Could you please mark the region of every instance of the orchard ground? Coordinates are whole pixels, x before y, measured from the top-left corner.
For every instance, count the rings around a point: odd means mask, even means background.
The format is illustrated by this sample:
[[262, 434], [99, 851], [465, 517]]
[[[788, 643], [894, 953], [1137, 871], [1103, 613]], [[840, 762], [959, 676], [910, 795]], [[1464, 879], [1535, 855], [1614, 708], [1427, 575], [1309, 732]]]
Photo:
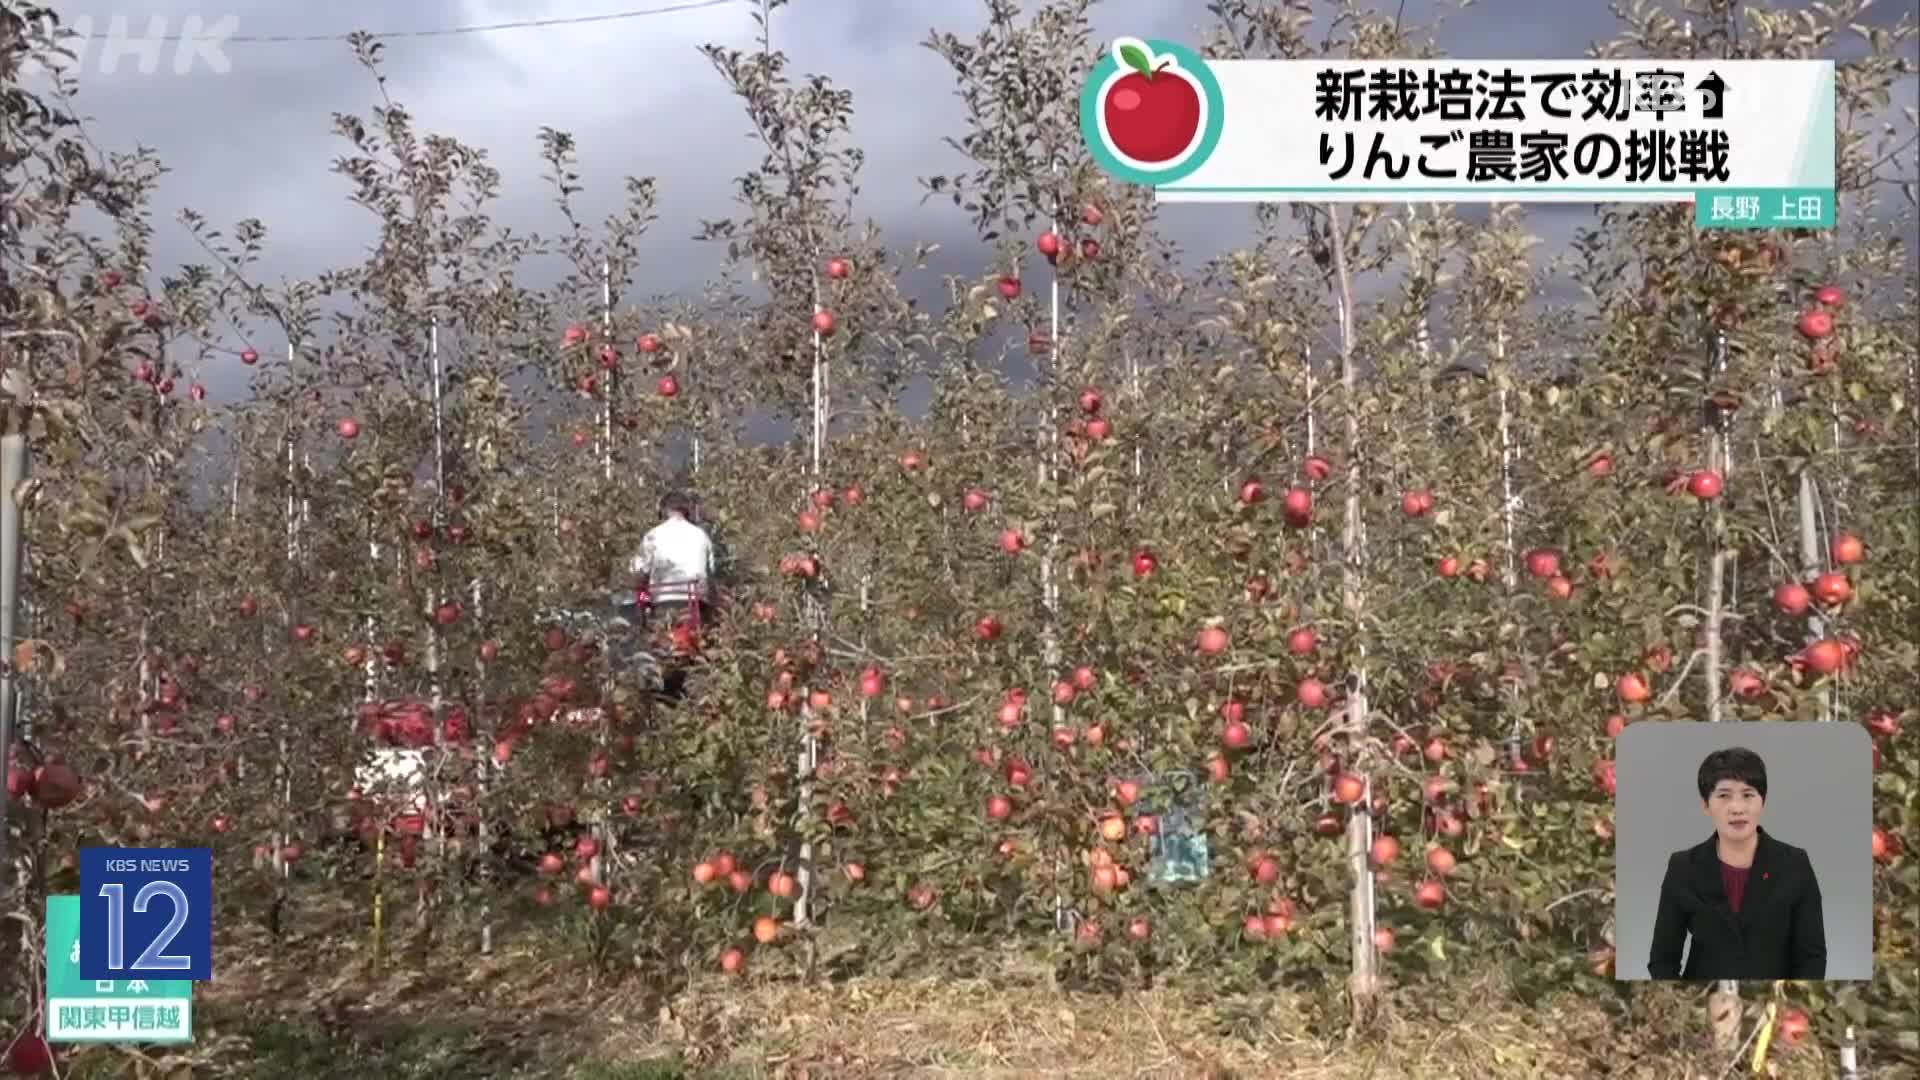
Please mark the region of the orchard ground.
[[[424, 963], [410, 945], [409, 914], [400, 915], [384, 972], [371, 971], [365, 906], [340, 903], [334, 889], [302, 893], [289, 934], [276, 946], [257, 921], [227, 923], [217, 948], [216, 980], [197, 989], [197, 1044], [170, 1057], [153, 1053], [154, 1075], [342, 1078], [568, 1077], [583, 1080], [668, 1080], [679, 1077], [1059, 1076], [1356, 1077], [1473, 1080], [1489, 1077], [1682, 1077], [1701, 1062], [1696, 996], [1680, 988], [1644, 986], [1614, 995], [1515, 986], [1499, 971], [1391, 990], [1379, 1030], [1350, 1040], [1343, 1034], [1343, 1006], [1316, 990], [1309, 972], [1269, 994], [1224, 997], [1209, 993], [1196, 974], [1150, 989], [1068, 992], [1052, 985], [1051, 971], [1030, 947], [915, 957], [906, 941], [884, 947], [896, 969], [800, 985], [796, 945], [778, 959], [761, 952], [744, 978], [699, 972], [691, 981], [668, 987], [642, 973], [591, 980], [565, 910], [520, 911], [498, 930], [492, 956], [475, 956], [473, 926], [443, 928]], [[139, 1075], [126, 1050], [93, 1047], [69, 1059], [73, 1080]], [[1779, 1078], [1829, 1076], [1817, 1050], [1773, 1054]], [[816, 948], [821, 958], [864, 951], [859, 927], [821, 930]]]

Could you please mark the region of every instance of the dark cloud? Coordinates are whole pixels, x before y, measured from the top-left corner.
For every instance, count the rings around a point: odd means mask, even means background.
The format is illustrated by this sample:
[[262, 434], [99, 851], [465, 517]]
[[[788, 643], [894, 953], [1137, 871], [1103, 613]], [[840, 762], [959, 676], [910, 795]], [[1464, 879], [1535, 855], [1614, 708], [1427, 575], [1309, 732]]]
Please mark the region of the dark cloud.
[[[545, 124], [578, 136], [592, 217], [612, 209], [625, 173], [657, 176], [662, 209], [638, 283], [643, 294], [693, 288], [719, 268], [718, 253], [690, 239], [698, 220], [729, 213], [732, 179], [759, 156], [742, 113], [697, 47], [704, 42], [751, 48], [751, 7], [742, 3], [623, 21], [460, 35], [393, 38], [385, 45], [389, 94], [415, 112], [420, 126], [488, 149], [507, 178], [498, 217], [519, 229], [551, 229], [555, 223], [533, 136]], [[372, 220], [346, 201], [347, 186], [328, 170], [343, 145], [330, 133], [330, 113], [367, 111], [380, 97], [343, 42], [231, 42], [229, 73], [172, 74], [170, 59], [154, 74], [82, 72], [82, 102], [102, 146], [151, 145], [172, 168], [160, 191], [162, 213], [190, 206], [221, 222], [257, 216], [270, 226], [269, 275], [304, 276], [357, 258], [372, 238]], [[868, 153], [861, 212], [882, 223], [897, 245], [927, 239], [945, 245], [942, 269], [972, 269], [981, 257], [968, 223], [950, 205], [921, 205], [917, 177], [965, 164], [939, 138], [962, 127], [950, 70], [921, 44], [934, 27], [972, 35], [983, 22], [983, 6], [947, 0], [798, 1], [775, 15], [775, 45], [791, 53], [795, 72], [823, 71], [856, 95], [855, 139]], [[175, 31], [190, 13], [211, 21], [232, 13], [243, 36], [313, 35], [361, 29], [394, 32], [618, 10], [619, 0], [586, 5], [548, 0], [495, 0], [397, 5], [355, 0], [313, 5], [227, 0], [212, 10], [201, 0], [143, 0], [118, 7], [137, 28], [159, 13]], [[1462, 9], [1450, 0], [1407, 0], [1401, 18], [1432, 29], [1448, 54], [1471, 58], [1577, 56], [1618, 29], [1608, 5], [1588, 0], [1485, 0]], [[1095, 31], [1199, 40], [1208, 17], [1203, 5], [1150, 0], [1113, 0], [1095, 7]], [[1215, 255], [1249, 236], [1249, 211], [1241, 206], [1163, 207], [1162, 224], [1193, 260]], [[1551, 252], [1592, 216], [1587, 207], [1536, 207], [1530, 217]], [[185, 233], [171, 226], [160, 235], [160, 266], [197, 257]]]

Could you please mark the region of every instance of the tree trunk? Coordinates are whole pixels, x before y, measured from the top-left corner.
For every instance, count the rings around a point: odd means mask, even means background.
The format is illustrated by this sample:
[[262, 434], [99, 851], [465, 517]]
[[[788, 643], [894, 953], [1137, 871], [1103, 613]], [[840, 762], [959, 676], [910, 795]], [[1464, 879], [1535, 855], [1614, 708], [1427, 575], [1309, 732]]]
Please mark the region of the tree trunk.
[[[1825, 546], [1821, 544], [1818, 526], [1817, 492], [1810, 470], [1803, 466], [1798, 477], [1797, 500], [1802, 579], [1809, 583], [1825, 569]], [[1825, 621], [1818, 608], [1811, 608], [1807, 620], [1807, 641], [1811, 643], [1825, 636]], [[1830, 721], [1836, 717], [1836, 692], [1831, 685], [1820, 690], [1821, 720]]]
[[[1043, 400], [1039, 438], [1041, 452], [1038, 470], [1039, 490], [1045, 495], [1050, 506], [1057, 506], [1059, 469], [1059, 418], [1055, 407], [1056, 389], [1051, 383], [1059, 377], [1061, 346], [1061, 285], [1057, 265], [1052, 265], [1049, 284], [1049, 349], [1045, 368], [1037, 378]], [[1046, 615], [1043, 627], [1043, 658], [1050, 682], [1058, 679], [1061, 660], [1059, 616], [1059, 592], [1055, 566], [1061, 539], [1056, 511], [1049, 510], [1049, 536], [1040, 566], [1042, 599]], [[1068, 909], [1065, 898], [1056, 890], [1054, 905], [1056, 930], [1072, 932], [1076, 915]], [[1055, 701], [1051, 707], [1052, 727], [1056, 729], [1065, 724], [1064, 708]], [[1060, 233], [1058, 209], [1048, 225], [1056, 236]]]
[[[1730, 556], [1726, 543], [1724, 503], [1714, 500], [1709, 516], [1710, 567], [1707, 588], [1704, 648], [1707, 715], [1708, 722], [1720, 722], [1724, 717], [1722, 697], [1723, 627]], [[1708, 1021], [1713, 1044], [1717, 1052], [1731, 1052], [1739, 1046], [1742, 1015], [1738, 981], [1724, 980], [1716, 982], [1708, 997]], [[1732, 485], [1727, 424], [1731, 421], [1716, 413], [1716, 426], [1709, 435], [1708, 467], [1721, 471], [1724, 488]], [[1714, 367], [1717, 372], [1725, 363], [1726, 341], [1723, 334], [1716, 339]]]
[[[1365, 541], [1361, 495], [1364, 483], [1359, 400], [1360, 389], [1356, 357], [1352, 282], [1345, 252], [1347, 239], [1337, 204], [1329, 206], [1333, 259], [1337, 277], [1343, 404], [1346, 420], [1347, 485], [1343, 537], [1343, 603], [1350, 632], [1356, 634], [1356, 659], [1349, 686], [1347, 726], [1352, 746], [1364, 747], [1369, 727], [1364, 626], [1366, 614], [1363, 585]], [[1369, 863], [1373, 838], [1371, 769], [1365, 794], [1350, 815], [1346, 834], [1347, 852], [1352, 878], [1349, 901], [1351, 972], [1349, 989], [1355, 1029], [1370, 1026], [1378, 1011], [1378, 989], [1374, 882]]]
[[[811, 926], [814, 889], [814, 848], [810, 834], [815, 824], [810, 815], [813, 788], [812, 781], [818, 762], [818, 747], [813, 735], [811, 685], [802, 688], [796, 772], [800, 782], [796, 823], [801, 835], [795, 878], [797, 886], [793, 922], [797, 929]], [[828, 432], [827, 368], [824, 339], [817, 329], [813, 335], [811, 452], [810, 473], [813, 489], [825, 482], [822, 466]], [[810, 584], [806, 604], [812, 640], [818, 644], [824, 634], [825, 608], [815, 591], [821, 583]], [[824, 311], [816, 275], [814, 312]]]

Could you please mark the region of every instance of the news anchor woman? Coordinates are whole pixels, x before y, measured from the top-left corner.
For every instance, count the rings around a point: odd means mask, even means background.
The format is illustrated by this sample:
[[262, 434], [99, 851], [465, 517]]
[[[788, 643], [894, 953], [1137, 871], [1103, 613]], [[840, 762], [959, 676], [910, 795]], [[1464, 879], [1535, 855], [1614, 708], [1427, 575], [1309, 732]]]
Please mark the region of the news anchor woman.
[[1710, 753], [1699, 767], [1697, 785], [1705, 815], [1713, 822], [1714, 834], [1704, 842], [1671, 855], [1661, 888], [1648, 965], [1653, 980], [1818, 980], [1824, 978], [1827, 954], [1820, 888], [1807, 851], [1769, 836], [1760, 825], [1768, 790], [1765, 762], [1748, 748], [1729, 748]]

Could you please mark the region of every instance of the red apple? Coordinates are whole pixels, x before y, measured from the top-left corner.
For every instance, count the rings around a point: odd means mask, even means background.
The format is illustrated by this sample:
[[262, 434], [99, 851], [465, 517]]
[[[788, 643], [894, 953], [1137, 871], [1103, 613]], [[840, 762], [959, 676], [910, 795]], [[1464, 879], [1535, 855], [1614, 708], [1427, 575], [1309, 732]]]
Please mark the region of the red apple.
[[1701, 501], [1708, 501], [1718, 498], [1723, 489], [1723, 482], [1719, 472], [1712, 470], [1696, 470], [1688, 478], [1687, 491]]
[[1017, 528], [1006, 528], [999, 535], [999, 547], [1008, 554], [1018, 555], [1026, 546], [1026, 538]]
[[1852, 565], [1863, 561], [1865, 554], [1864, 543], [1858, 536], [1843, 533], [1834, 538], [1831, 545], [1831, 556], [1835, 564], [1844, 565]]
[[1333, 779], [1332, 794], [1335, 801], [1347, 805], [1352, 805], [1358, 802], [1364, 797], [1366, 789], [1365, 781], [1358, 776], [1350, 773], [1343, 773]]
[[1098, 242], [1092, 238], [1083, 238], [1080, 247], [1081, 256], [1084, 260], [1091, 261], [1097, 259], [1100, 249]]
[[1003, 276], [998, 279], [997, 287], [1000, 294], [1004, 299], [1011, 300], [1018, 298], [1022, 291], [1021, 281], [1016, 277], [1010, 276]]
[[1257, 504], [1264, 498], [1264, 489], [1261, 483], [1256, 479], [1247, 479], [1241, 486], [1238, 493], [1239, 502], [1243, 505], [1250, 506]]
[[1313, 652], [1317, 644], [1317, 638], [1311, 628], [1301, 627], [1291, 632], [1288, 639], [1288, 648], [1291, 653], [1298, 656], [1304, 656]]
[[1114, 49], [1125, 73], [1106, 84], [1100, 106], [1106, 136], [1124, 158], [1152, 167], [1176, 159], [1190, 147], [1199, 133], [1203, 114], [1199, 84], [1169, 56], [1159, 56], [1135, 43]]
[[1777, 610], [1784, 614], [1795, 616], [1803, 615], [1810, 607], [1811, 597], [1807, 588], [1796, 582], [1784, 582], [1775, 587], [1773, 594], [1773, 601]]
[[1375, 837], [1371, 850], [1371, 860], [1374, 867], [1379, 868], [1388, 866], [1395, 862], [1401, 849], [1398, 841], [1394, 836], [1382, 834]]
[[1799, 317], [1796, 324], [1797, 331], [1806, 339], [1818, 341], [1828, 337], [1834, 332], [1834, 316], [1826, 310], [1816, 309], [1804, 312]]
[[1001, 821], [1007, 819], [1012, 813], [1012, 804], [1005, 796], [993, 795], [986, 802], [986, 815], [990, 820]]
[[28, 787], [38, 804], [49, 810], [59, 809], [69, 805], [81, 795], [83, 788], [79, 777], [69, 766], [59, 762], [51, 762], [36, 768]]
[[360, 430], [358, 422], [351, 418], [341, 418], [336, 425], [336, 432], [341, 439], [351, 440], [357, 438]]
[[1289, 490], [1283, 499], [1283, 513], [1287, 522], [1294, 527], [1304, 527], [1311, 522], [1313, 503], [1311, 492], [1303, 488], [1295, 488]]
[[20, 760], [17, 753], [8, 760], [6, 768], [6, 793], [10, 799], [23, 799], [34, 794], [37, 779], [36, 774], [37, 770]]
[[985, 492], [977, 488], [970, 488], [963, 494], [962, 501], [963, 508], [969, 512], [978, 512], [984, 510], [988, 504], [988, 497]]
[[1728, 673], [1727, 684], [1731, 693], [1737, 697], [1748, 699], [1756, 699], [1766, 695], [1767, 689], [1765, 681], [1758, 673], [1746, 668], [1736, 668]]
[[1154, 573], [1158, 565], [1157, 557], [1149, 550], [1143, 549], [1135, 552], [1132, 558], [1132, 571], [1135, 578], [1142, 579], [1149, 577]]
[[1593, 773], [1596, 784], [1609, 797], [1615, 795], [1617, 788], [1617, 778], [1615, 761], [1608, 759], [1603, 759], [1594, 764]]
[[1010, 758], [1006, 763], [1004, 772], [1009, 785], [1018, 788], [1024, 788], [1031, 780], [1031, 771], [1025, 762], [1017, 758]]
[[1823, 639], [1807, 647], [1803, 655], [1806, 666], [1818, 674], [1829, 675], [1838, 671], [1847, 663], [1847, 656], [1842, 644], [1832, 639]]
[[737, 947], [729, 947], [722, 952], [719, 959], [719, 965], [722, 971], [728, 974], [736, 975], [743, 973], [746, 965], [746, 956], [743, 950]]
[[1423, 517], [1430, 513], [1434, 505], [1434, 498], [1430, 491], [1423, 489], [1415, 489], [1403, 494], [1402, 505], [1403, 513], [1407, 516], [1413, 518]]
[[1059, 255], [1061, 248], [1061, 241], [1059, 235], [1051, 231], [1044, 231], [1036, 239], [1036, 249], [1044, 256], [1051, 260]]
[[1812, 592], [1823, 606], [1834, 607], [1844, 604], [1853, 597], [1849, 579], [1844, 574], [1837, 572], [1830, 572], [1821, 575], [1814, 581]]
[[1222, 628], [1217, 626], [1207, 626], [1198, 633], [1196, 640], [1196, 648], [1199, 653], [1208, 656], [1216, 656], [1227, 650], [1229, 643], [1228, 633]]
[[49, 1044], [36, 1032], [21, 1032], [8, 1050], [7, 1059], [8, 1070], [15, 1076], [28, 1077], [54, 1074], [54, 1058]]
[[1535, 549], [1528, 552], [1524, 558], [1530, 575], [1540, 579], [1548, 579], [1560, 575], [1560, 561], [1557, 553], [1544, 549]]
[[1331, 474], [1332, 466], [1328, 459], [1317, 454], [1304, 459], [1302, 470], [1303, 474], [1310, 482], [1317, 483], [1325, 481]]
[[1296, 688], [1296, 698], [1301, 705], [1310, 709], [1324, 708], [1327, 701], [1327, 691], [1325, 685], [1315, 678], [1301, 679]]
[[1417, 886], [1414, 895], [1415, 904], [1426, 910], [1436, 910], [1444, 905], [1446, 896], [1445, 887], [1437, 880], [1429, 878], [1421, 881]]
[[1616, 683], [1616, 691], [1621, 700], [1629, 704], [1645, 703], [1650, 697], [1650, 691], [1642, 677], [1635, 673], [1628, 673], [1619, 677]]
[[671, 374], [667, 374], [660, 377], [656, 384], [656, 392], [659, 397], [670, 399], [676, 397], [681, 390], [677, 378]]
[[1454, 578], [1459, 572], [1459, 561], [1457, 557], [1451, 556], [1445, 556], [1439, 562], [1436, 569], [1439, 575], [1444, 578]]
[[1244, 723], [1237, 721], [1233, 721], [1226, 724], [1222, 731], [1221, 739], [1223, 744], [1230, 749], [1244, 749], [1251, 741], [1250, 731]]
[[1806, 1038], [1810, 1028], [1810, 1022], [1805, 1012], [1798, 1008], [1790, 1007], [1780, 1013], [1778, 1024], [1779, 1035], [1782, 1043], [1788, 1046], [1796, 1045]]
[[844, 280], [850, 275], [850, 264], [845, 258], [832, 258], [826, 264], [826, 272], [829, 278], [837, 280]]

